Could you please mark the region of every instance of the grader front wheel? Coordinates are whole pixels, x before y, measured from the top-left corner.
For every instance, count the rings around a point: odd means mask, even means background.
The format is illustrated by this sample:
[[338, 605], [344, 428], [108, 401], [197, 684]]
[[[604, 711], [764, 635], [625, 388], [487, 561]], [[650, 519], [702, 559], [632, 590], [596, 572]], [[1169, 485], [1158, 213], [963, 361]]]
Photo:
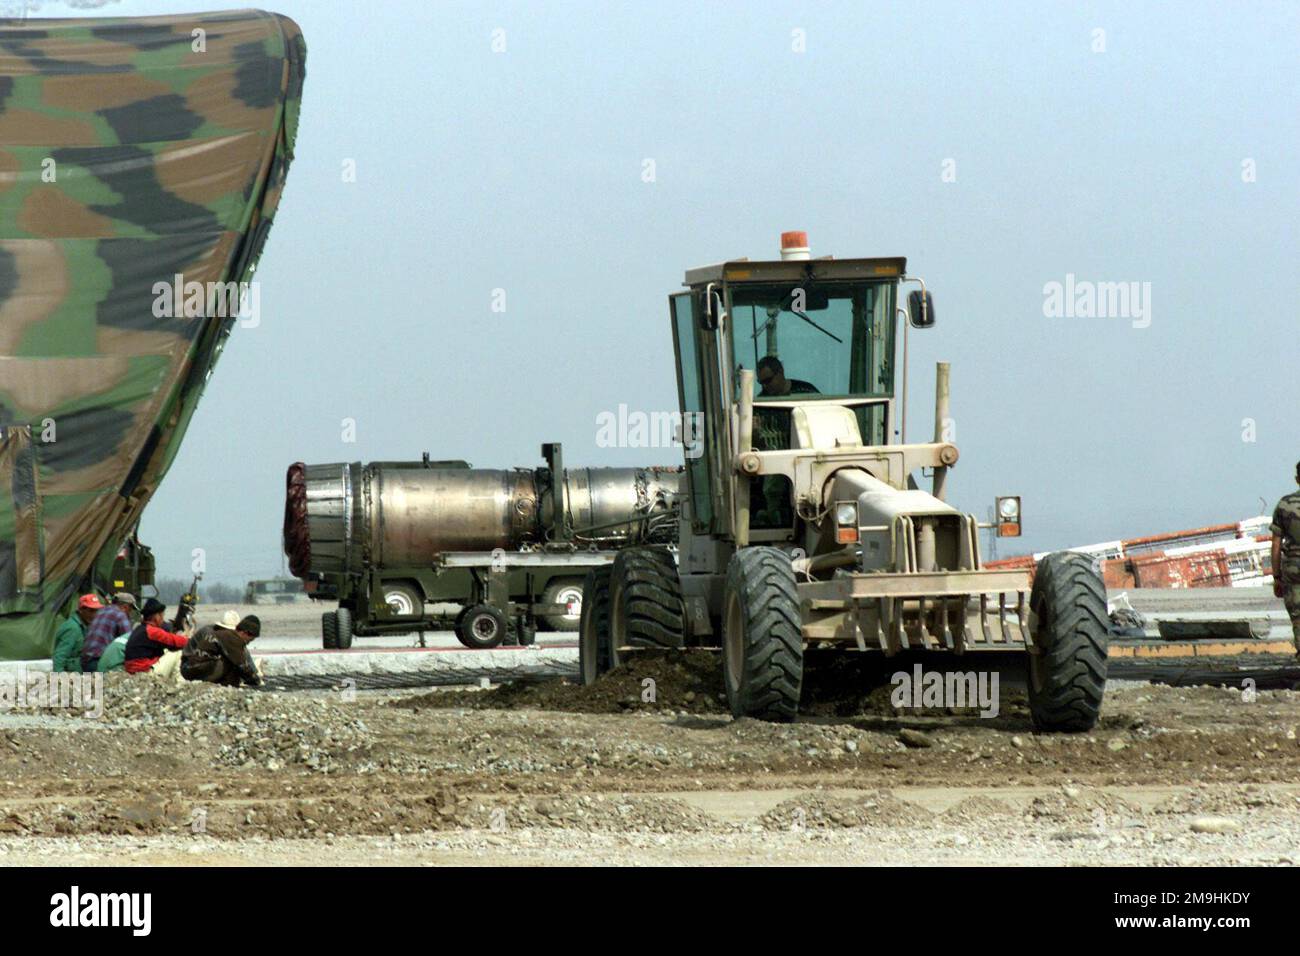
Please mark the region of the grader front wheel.
[[1036, 729], [1041, 731], [1078, 732], [1091, 730], [1099, 719], [1106, 679], [1109, 627], [1104, 583], [1085, 554], [1059, 551], [1045, 556], [1038, 565], [1030, 600], [1037, 622], [1034, 638], [1035, 650], [1028, 654], [1030, 712]]
[[775, 722], [790, 722], [797, 717], [803, 672], [803, 649], [800, 612], [795, 577], [788, 554], [777, 548], [756, 546], [737, 551], [730, 560], [726, 585], [723, 627], [724, 680], [729, 706], [734, 716], [748, 716]]

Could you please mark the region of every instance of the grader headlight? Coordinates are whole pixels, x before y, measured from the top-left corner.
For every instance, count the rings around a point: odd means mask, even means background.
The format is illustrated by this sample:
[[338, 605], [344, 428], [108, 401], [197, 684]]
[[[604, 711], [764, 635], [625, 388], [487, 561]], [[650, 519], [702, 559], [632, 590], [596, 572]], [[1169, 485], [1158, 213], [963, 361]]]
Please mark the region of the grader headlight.
[[996, 502], [997, 524], [997, 536], [1002, 537], [1017, 537], [1021, 535], [1021, 500], [1019, 496], [1003, 496], [998, 498]]
[[834, 507], [836, 526], [836, 543], [841, 544], [849, 544], [856, 543], [859, 539], [859, 532], [858, 507], [856, 502], [837, 502]]

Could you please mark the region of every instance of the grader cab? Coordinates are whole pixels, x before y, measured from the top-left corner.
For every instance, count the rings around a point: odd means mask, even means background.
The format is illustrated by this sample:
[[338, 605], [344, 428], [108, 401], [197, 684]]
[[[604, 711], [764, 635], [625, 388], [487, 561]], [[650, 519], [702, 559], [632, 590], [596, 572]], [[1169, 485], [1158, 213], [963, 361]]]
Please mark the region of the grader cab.
[[[893, 656], [908, 650], [960, 655], [990, 652], [1025, 656], [1033, 721], [1042, 730], [1085, 730], [1096, 724], [1104, 691], [1108, 628], [1104, 587], [1089, 558], [1072, 552], [1047, 555], [1031, 583], [1028, 571], [983, 569], [979, 541], [980, 521], [946, 502], [947, 475], [959, 456], [948, 426], [948, 365], [938, 366], [934, 440], [910, 444], [906, 437], [907, 328], [929, 328], [935, 321], [933, 297], [900, 259], [812, 259], [804, 233], [786, 233], [779, 261], [736, 260], [686, 272], [686, 291], [670, 296], [687, 478], [676, 547], [632, 548], [589, 576], [580, 631], [581, 678], [591, 683], [635, 647], [720, 646], [728, 701], [735, 715], [791, 721], [799, 709], [805, 647], [818, 646]], [[998, 499], [994, 524], [999, 535], [1020, 534], [1019, 498]], [[900, 308], [900, 295], [910, 285], [907, 310]], [[929, 472], [930, 492], [917, 484]]]

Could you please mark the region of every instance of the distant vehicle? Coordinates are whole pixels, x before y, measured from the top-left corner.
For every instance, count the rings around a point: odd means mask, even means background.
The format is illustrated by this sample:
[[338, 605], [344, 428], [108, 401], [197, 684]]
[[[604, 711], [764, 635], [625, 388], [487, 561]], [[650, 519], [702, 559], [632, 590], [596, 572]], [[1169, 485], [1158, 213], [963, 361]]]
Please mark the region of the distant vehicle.
[[277, 605], [310, 604], [311, 599], [304, 589], [302, 581], [296, 578], [286, 577], [250, 581], [245, 588], [244, 603], [251, 605]]
[[157, 596], [155, 584], [156, 562], [151, 548], [139, 541], [137, 533], [133, 530], [117, 553], [107, 581], [97, 581], [98, 589], [108, 594], [126, 591], [138, 597]]

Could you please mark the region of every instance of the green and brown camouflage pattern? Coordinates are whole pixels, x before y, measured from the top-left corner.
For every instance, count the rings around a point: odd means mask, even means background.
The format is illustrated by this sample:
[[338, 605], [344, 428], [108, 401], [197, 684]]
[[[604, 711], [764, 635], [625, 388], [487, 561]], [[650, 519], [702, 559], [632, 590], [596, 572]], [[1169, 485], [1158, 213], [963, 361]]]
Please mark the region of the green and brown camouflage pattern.
[[158, 317], [154, 308], [158, 282], [239, 282], [249, 279], [267, 236], [291, 160], [305, 67], [305, 43], [295, 22], [258, 10], [160, 17], [0, 21], [0, 660], [47, 656], [57, 620], [80, 590], [103, 578], [177, 452], [205, 382], [237, 320], [229, 316]]

